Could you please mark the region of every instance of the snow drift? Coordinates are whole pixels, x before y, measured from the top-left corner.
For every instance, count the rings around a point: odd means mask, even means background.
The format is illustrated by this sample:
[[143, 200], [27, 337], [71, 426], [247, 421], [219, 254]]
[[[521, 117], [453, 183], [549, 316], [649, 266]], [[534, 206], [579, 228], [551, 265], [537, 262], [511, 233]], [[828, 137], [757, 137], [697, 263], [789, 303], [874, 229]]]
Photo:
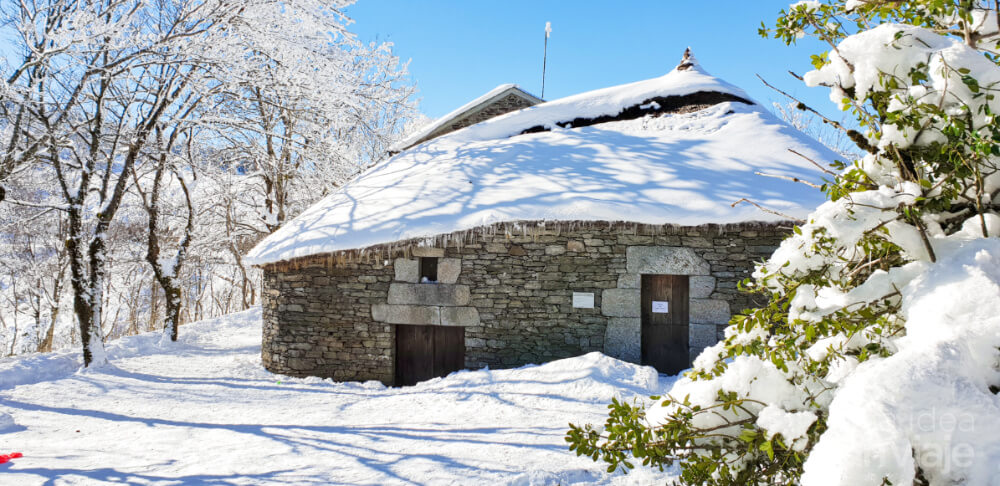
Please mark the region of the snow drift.
[[937, 244], [941, 257], [935, 264], [919, 264], [921, 271], [903, 289], [907, 335], [898, 341], [899, 351], [889, 358], [862, 363], [843, 383], [830, 407], [829, 427], [806, 462], [803, 484], [878, 484], [885, 476], [894, 484], [912, 484], [918, 460], [926, 478], [934, 484], [1000, 485], [1000, 398], [989, 389], [1000, 382], [1000, 240], [992, 237], [953, 245]]
[[[518, 369], [464, 371], [403, 388], [389, 388], [377, 382], [338, 383], [314, 377], [298, 379], [269, 373], [260, 364], [260, 309], [182, 326], [179, 342], [161, 341], [160, 332], [125, 338], [109, 345], [110, 365], [81, 373], [65, 364], [66, 354], [52, 353], [2, 362], [0, 377], [14, 369], [20, 385], [0, 390], [0, 443], [25, 456], [0, 467], [0, 483], [21, 485], [64, 484], [256, 484], [503, 484], [526, 485], [651, 484], [667, 482], [671, 474], [644, 470], [628, 476], [607, 474], [602, 467], [567, 450], [563, 437], [569, 420], [599, 420], [612, 396], [629, 400], [659, 393], [668, 385], [653, 369], [622, 362], [597, 353]], [[16, 366], [17, 361], [30, 361], [31, 366]]]

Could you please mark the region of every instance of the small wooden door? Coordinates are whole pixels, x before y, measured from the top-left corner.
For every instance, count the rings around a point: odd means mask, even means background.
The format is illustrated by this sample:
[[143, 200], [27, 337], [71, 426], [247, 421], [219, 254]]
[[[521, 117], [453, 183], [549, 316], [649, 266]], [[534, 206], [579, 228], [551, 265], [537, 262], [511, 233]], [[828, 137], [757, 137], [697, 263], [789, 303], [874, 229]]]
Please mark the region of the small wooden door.
[[445, 375], [464, 368], [464, 328], [459, 327], [396, 325], [396, 350], [394, 382], [396, 386], [411, 386], [421, 381]]
[[689, 277], [682, 275], [642, 275], [641, 284], [641, 356], [642, 364], [655, 367], [659, 372], [673, 375], [689, 366]]

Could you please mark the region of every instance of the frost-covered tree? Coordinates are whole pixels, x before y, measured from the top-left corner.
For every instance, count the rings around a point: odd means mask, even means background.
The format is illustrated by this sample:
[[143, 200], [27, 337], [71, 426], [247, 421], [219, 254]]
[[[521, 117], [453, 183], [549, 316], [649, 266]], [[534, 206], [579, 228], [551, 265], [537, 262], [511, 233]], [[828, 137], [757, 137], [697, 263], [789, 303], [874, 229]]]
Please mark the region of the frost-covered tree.
[[791, 43], [808, 35], [827, 43], [830, 51], [813, 57], [814, 70], [803, 76], [808, 85], [829, 88], [831, 100], [855, 117], [862, 132], [844, 130], [865, 156], [831, 167], [824, 189], [829, 198], [756, 271], [746, 289], [770, 297], [769, 305], [734, 316], [724, 341], [700, 354], [691, 371], [650, 407], [614, 401], [604, 429], [572, 426], [567, 438], [573, 450], [618, 467], [677, 465], [685, 484], [993, 484], [1000, 461], [1000, 398], [1000, 166], [1000, 27], [995, 2], [956, 0], [831, 0], [796, 2], [760, 33]]
[[[82, 342], [85, 366], [103, 362], [103, 340], [138, 330], [140, 315], [155, 316], [163, 306], [168, 334], [175, 336], [185, 302], [195, 302], [197, 317], [232, 311], [233, 288], [244, 306], [253, 302], [253, 272], [241, 265], [239, 251], [380, 155], [384, 146], [395, 140], [412, 108], [409, 99], [412, 89], [388, 44], [362, 45], [345, 28], [351, 21], [339, 11], [350, 1], [284, 0], [147, 0], [104, 1], [48, 0], [17, 2], [0, 0], [1, 28], [10, 45], [2, 65], [7, 83], [0, 87], [0, 185], [5, 203], [59, 214], [70, 278], [68, 284]], [[219, 194], [244, 205], [216, 212]], [[191, 248], [203, 250], [196, 268], [185, 264]], [[208, 187], [193, 187], [195, 173], [203, 175]], [[22, 186], [31, 176], [43, 182], [36, 187]], [[13, 305], [14, 314], [28, 312], [23, 305]], [[221, 213], [230, 221], [205, 218]], [[181, 208], [179, 220], [168, 208]]]
[[[289, 3], [266, 2], [246, 8], [224, 36], [231, 52], [221, 55], [242, 57], [240, 64], [220, 73], [214, 116], [227, 123], [218, 123], [217, 154], [224, 164], [259, 181], [256, 197], [261, 222], [267, 234], [385, 154], [391, 142], [397, 139], [406, 120], [413, 115], [412, 85], [406, 82], [406, 72], [392, 52], [390, 44], [364, 44], [346, 29], [350, 20], [340, 10], [354, 1], [301, 1]], [[274, 21], [279, 4], [283, 15], [298, 19], [294, 26]]]
[[[4, 345], [0, 354], [4, 356], [36, 351], [52, 351], [57, 324], [64, 315], [65, 289], [68, 283], [67, 273], [67, 252], [60, 239], [66, 224], [64, 215], [50, 209], [21, 206], [10, 204], [0, 210], [5, 215], [1, 218], [12, 223], [4, 226], [3, 236], [0, 240], [0, 285], [5, 291], [0, 294], [0, 339]], [[25, 196], [20, 185], [15, 184], [8, 195], [14, 200]]]
[[[194, 174], [192, 162], [191, 132], [175, 128], [166, 137], [161, 129], [157, 129], [155, 139], [157, 160], [153, 164], [153, 172], [148, 189], [143, 189], [143, 183], [137, 175], [133, 173], [136, 190], [141, 197], [143, 207], [147, 213], [148, 229], [146, 233], [146, 252], [145, 259], [152, 269], [154, 278], [164, 295], [164, 332], [173, 341], [177, 340], [181, 314], [183, 282], [180, 272], [184, 264], [194, 236], [195, 218], [195, 209], [188, 183], [185, 179], [186, 174]], [[169, 198], [163, 195], [170, 190], [171, 181], [175, 183], [179, 197]], [[188, 144], [187, 151], [176, 146]], [[174, 243], [167, 248], [168, 241]]]
[[24, 102], [44, 141], [44, 162], [51, 165], [63, 200], [59, 209], [68, 213], [66, 245], [68, 251], [74, 307], [83, 344], [84, 365], [106, 361], [103, 350], [104, 290], [108, 282], [108, 235], [129, 186], [129, 175], [144, 158], [151, 136], [158, 126], [185, 115], [200, 97], [200, 74], [208, 68], [197, 55], [207, 48], [197, 43], [231, 18], [232, 5], [224, 1], [195, 2], [175, 1], [79, 2], [54, 0], [21, 5], [18, 27], [25, 50], [37, 44], [50, 45], [52, 54], [32, 67], [32, 75], [40, 79], [30, 101]]

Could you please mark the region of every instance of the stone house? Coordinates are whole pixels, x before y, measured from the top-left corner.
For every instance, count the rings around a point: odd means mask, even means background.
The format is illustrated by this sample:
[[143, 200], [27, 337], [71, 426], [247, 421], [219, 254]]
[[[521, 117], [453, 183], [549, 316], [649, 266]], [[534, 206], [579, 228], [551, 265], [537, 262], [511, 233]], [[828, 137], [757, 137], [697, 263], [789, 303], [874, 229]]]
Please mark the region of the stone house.
[[[687, 56], [679, 67], [662, 77], [538, 104], [418, 144], [381, 163], [291, 221], [254, 248], [247, 258], [264, 269], [264, 319], [262, 360], [274, 372], [406, 385], [465, 368], [508, 368], [599, 351], [622, 360], [651, 365], [668, 374], [684, 369], [703, 348], [716, 343], [732, 314], [753, 304], [736, 287], [752, 273], [753, 263], [769, 255], [792, 226], [787, 217], [802, 217], [824, 199], [817, 190], [758, 174], [815, 177], [819, 170], [788, 148], [814, 160], [832, 160], [835, 155], [766, 112], [739, 89], [711, 76]], [[772, 213], [733, 203], [742, 198], [770, 208]]]

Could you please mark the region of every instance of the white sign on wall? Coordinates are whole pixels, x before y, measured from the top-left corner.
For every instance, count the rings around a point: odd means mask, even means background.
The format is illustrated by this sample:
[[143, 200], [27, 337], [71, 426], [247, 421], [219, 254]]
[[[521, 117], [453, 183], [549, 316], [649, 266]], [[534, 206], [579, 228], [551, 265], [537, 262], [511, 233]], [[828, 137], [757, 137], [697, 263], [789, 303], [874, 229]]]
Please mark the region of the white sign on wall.
[[594, 293], [589, 293], [573, 292], [572, 304], [574, 308], [586, 308], [590, 309], [594, 308]]
[[664, 313], [662, 314], [668, 313], [668, 301], [652, 301], [652, 313]]

